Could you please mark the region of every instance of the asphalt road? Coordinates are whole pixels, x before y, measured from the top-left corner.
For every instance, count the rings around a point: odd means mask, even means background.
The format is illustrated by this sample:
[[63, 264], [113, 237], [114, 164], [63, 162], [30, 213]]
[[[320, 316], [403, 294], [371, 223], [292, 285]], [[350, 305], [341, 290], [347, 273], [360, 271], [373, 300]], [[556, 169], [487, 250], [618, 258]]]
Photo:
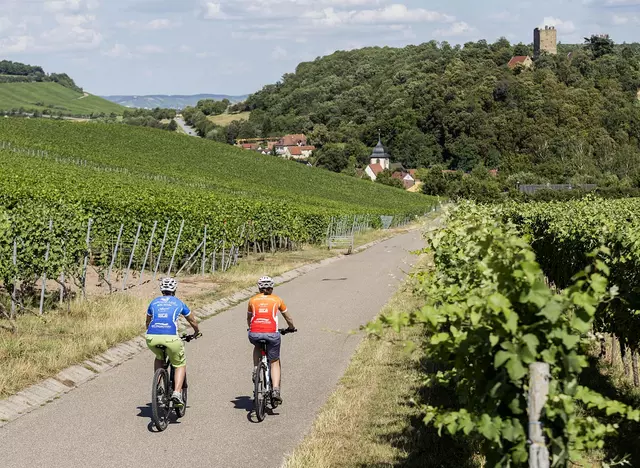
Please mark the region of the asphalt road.
[[388, 300], [416, 259], [410, 252], [423, 246], [419, 232], [412, 232], [383, 242], [359, 254], [347, 257], [311, 272], [275, 289], [288, 305], [299, 333], [283, 336], [282, 351], [283, 372], [282, 387], [283, 405], [259, 424], [251, 421], [252, 390], [251, 373], [251, 348], [246, 337], [246, 302], [202, 323], [203, 338], [187, 345], [189, 385], [189, 407], [185, 418], [170, 426], [162, 434], [150, 430], [150, 397], [152, 378], [152, 353], [145, 352], [122, 365], [107, 372], [58, 400], [11, 423], [0, 429], [0, 465], [4, 468], [24, 467], [69, 468], [79, 467], [108, 468], [116, 467], [159, 468], [180, 466], [201, 467], [280, 467], [285, 455], [294, 449], [311, 427], [316, 414], [331, 393], [347, 366], [362, 336], [347, 334], [373, 318]]
[[177, 117], [173, 120], [175, 120], [177, 124], [181, 127], [184, 132], [190, 136], [197, 137], [198, 135], [196, 131], [185, 122], [182, 118]]

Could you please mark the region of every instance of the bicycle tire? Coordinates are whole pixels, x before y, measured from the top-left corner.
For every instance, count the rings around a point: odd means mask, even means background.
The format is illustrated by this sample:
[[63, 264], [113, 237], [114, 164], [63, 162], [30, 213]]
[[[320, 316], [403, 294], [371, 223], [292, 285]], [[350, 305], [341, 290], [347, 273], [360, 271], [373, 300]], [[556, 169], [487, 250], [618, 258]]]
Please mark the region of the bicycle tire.
[[264, 368], [261, 366], [256, 373], [254, 381], [254, 409], [258, 422], [262, 422], [265, 418], [266, 408], [266, 383], [264, 375]]
[[154, 375], [152, 390], [152, 420], [156, 428], [161, 432], [167, 428], [169, 420], [170, 408], [169, 404], [170, 400], [169, 387], [169, 376], [166, 369], [158, 369]]
[[181, 418], [185, 416], [187, 408], [187, 392], [188, 394], [187, 387], [187, 377], [185, 374], [185, 377], [182, 390], [181, 392], [184, 403], [184, 406], [181, 408], [175, 408], [175, 410], [177, 418]]

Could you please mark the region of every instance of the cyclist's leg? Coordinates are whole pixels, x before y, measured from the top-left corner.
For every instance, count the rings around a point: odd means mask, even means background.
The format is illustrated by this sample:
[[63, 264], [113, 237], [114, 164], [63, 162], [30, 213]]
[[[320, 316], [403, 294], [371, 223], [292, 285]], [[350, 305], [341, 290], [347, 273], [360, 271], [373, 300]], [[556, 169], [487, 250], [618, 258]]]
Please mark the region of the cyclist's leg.
[[280, 355], [281, 337], [279, 333], [277, 334], [270, 334], [267, 339], [267, 353], [270, 361], [271, 377], [273, 389], [279, 389], [280, 387], [281, 374]]
[[174, 368], [174, 392], [181, 393], [186, 373], [186, 361], [184, 344], [178, 336], [168, 335], [166, 339], [165, 345], [167, 348], [167, 353]]
[[164, 367], [165, 359], [164, 350], [156, 347], [157, 344], [164, 344], [158, 342], [163, 340], [161, 335], [160, 338], [156, 335], [146, 335], [146, 342], [149, 349], [153, 352], [155, 356], [154, 363], [154, 373], [159, 369]]

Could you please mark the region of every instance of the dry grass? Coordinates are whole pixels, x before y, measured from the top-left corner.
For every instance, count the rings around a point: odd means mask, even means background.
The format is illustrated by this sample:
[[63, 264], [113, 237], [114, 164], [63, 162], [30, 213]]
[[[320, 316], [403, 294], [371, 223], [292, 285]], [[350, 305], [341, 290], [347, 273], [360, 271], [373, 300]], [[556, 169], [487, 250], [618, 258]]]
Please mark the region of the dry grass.
[[239, 120], [249, 120], [250, 112], [239, 112], [241, 113], [231, 114], [226, 113], [222, 114], [213, 116], [209, 116], [208, 119], [215, 124], [221, 126], [225, 126], [229, 125], [232, 121]]
[[136, 336], [144, 331], [143, 313], [146, 304], [143, 300], [129, 296], [117, 294], [97, 301], [90, 301], [72, 303], [68, 311], [58, 311], [46, 315], [42, 318], [31, 315], [22, 317], [18, 321], [19, 333], [0, 332], [0, 398], [6, 397], [40, 380], [51, 376], [63, 369], [105, 351], [112, 346]]
[[[41, 380], [56, 374], [63, 369], [105, 351], [110, 347], [133, 338], [144, 332], [144, 312], [149, 299], [148, 294], [139, 295], [117, 293], [110, 296], [91, 298], [85, 302], [71, 302], [68, 312], [66, 307], [46, 313], [42, 318], [32, 315], [19, 316], [17, 320], [18, 333], [13, 334], [0, 328], [0, 398], [5, 398]], [[292, 269], [336, 255], [341, 252], [315, 246], [309, 246], [299, 251], [251, 256], [227, 272], [214, 274], [205, 279], [193, 277], [180, 280], [183, 285], [182, 298], [194, 309], [253, 285], [257, 277], [265, 274], [276, 276]], [[371, 231], [358, 236], [355, 245], [362, 245], [375, 240], [392, 236], [407, 229], [398, 229], [387, 231]]]
[[[284, 468], [375, 467], [399, 466], [408, 467], [480, 467], [482, 462], [467, 447], [446, 437], [440, 438], [423, 425], [421, 413], [417, 406], [409, 404], [410, 399], [418, 396], [421, 390], [420, 360], [424, 357], [418, 352], [411, 355], [405, 352], [402, 340], [419, 340], [420, 331], [416, 329], [407, 330], [400, 336], [391, 331], [384, 332], [383, 340], [366, 339], [361, 343], [337, 388], [320, 412], [310, 433], [285, 461]], [[394, 296], [382, 312], [409, 311], [420, 305], [404, 285]]]

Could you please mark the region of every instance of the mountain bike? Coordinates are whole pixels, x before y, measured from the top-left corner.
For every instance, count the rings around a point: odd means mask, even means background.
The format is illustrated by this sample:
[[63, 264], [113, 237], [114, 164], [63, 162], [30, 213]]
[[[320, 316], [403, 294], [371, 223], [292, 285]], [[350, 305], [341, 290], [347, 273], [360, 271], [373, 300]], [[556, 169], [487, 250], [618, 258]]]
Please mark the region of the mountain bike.
[[[152, 389], [152, 420], [154, 424], [159, 431], [163, 431], [167, 428], [172, 411], [175, 411], [177, 419], [184, 417], [187, 406], [187, 376], [185, 375], [182, 391], [182, 397], [185, 405], [181, 407], [175, 407], [171, 398], [174, 387], [174, 381], [175, 369], [171, 364], [168, 355], [164, 352], [165, 363], [164, 367], [157, 370], [154, 375], [154, 379]], [[189, 342], [203, 335], [201, 333], [197, 335], [182, 335], [181, 341]], [[166, 350], [166, 347], [159, 345], [157, 348]]]
[[[267, 355], [267, 342], [261, 339], [258, 343], [260, 347], [261, 355], [261, 360], [256, 370], [254, 377], [254, 409], [258, 422], [262, 422], [265, 418], [268, 404], [274, 409], [278, 406], [272, 399], [272, 386], [270, 368], [270, 362]], [[297, 329], [290, 329], [279, 329], [280, 335], [297, 332]]]

